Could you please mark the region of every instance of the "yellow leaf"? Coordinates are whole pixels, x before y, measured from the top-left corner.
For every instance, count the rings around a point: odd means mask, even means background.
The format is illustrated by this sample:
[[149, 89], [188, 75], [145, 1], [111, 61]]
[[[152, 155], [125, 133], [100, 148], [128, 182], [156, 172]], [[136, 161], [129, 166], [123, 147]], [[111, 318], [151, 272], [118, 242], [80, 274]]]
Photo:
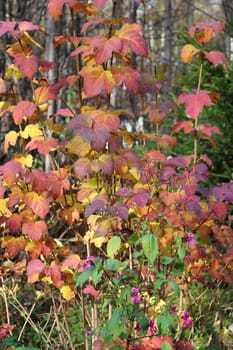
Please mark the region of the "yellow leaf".
[[7, 70], [5, 74], [6, 77], [8, 78], [12, 77], [13, 74], [15, 77], [15, 78], [19, 79], [23, 78], [23, 76], [20, 71], [18, 67], [16, 65], [12, 64], [7, 68]]
[[42, 130], [41, 132], [40, 125], [38, 124], [28, 124], [24, 130], [20, 132], [20, 136], [25, 139], [27, 139], [29, 137], [33, 138], [39, 136], [43, 135]]
[[134, 167], [129, 170], [129, 171], [132, 176], [138, 181], [140, 180], [140, 173], [138, 169]]
[[68, 301], [74, 298], [75, 296], [75, 294], [72, 288], [68, 285], [65, 285], [61, 287], [60, 291], [64, 299]]
[[33, 158], [31, 154], [26, 155], [20, 154], [21, 155], [17, 155], [17, 156], [13, 158], [18, 161], [22, 164], [22, 165], [27, 167], [30, 168], [32, 167], [33, 162]]
[[85, 157], [89, 152], [91, 150], [91, 146], [89, 142], [84, 141], [82, 137], [80, 136], [74, 136], [68, 143], [66, 147], [67, 147], [67, 150], [73, 154], [77, 155], [81, 157]]
[[13, 131], [8, 132], [5, 136], [4, 145], [4, 152], [7, 153], [8, 151], [9, 145], [14, 146], [16, 145], [17, 137], [18, 139], [18, 134], [17, 132], [12, 130]]
[[8, 215], [7, 216], [11, 215], [11, 213], [7, 206], [8, 200], [10, 199], [6, 198], [0, 198], [0, 213], [4, 215]]
[[107, 240], [107, 238], [105, 237], [99, 237], [91, 239], [91, 243], [93, 243], [97, 248], [101, 248], [102, 244], [106, 242]]
[[199, 52], [201, 50], [196, 49], [196, 47], [191, 44], [189, 44], [185, 45], [182, 49], [181, 54], [181, 58], [183, 63], [189, 63], [195, 54]]

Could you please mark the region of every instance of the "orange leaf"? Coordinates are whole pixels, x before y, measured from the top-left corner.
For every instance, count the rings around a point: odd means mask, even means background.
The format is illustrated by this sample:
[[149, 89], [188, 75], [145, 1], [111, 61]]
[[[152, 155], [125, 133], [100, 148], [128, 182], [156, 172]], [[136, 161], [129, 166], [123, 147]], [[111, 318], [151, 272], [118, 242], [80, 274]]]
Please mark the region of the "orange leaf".
[[56, 148], [58, 143], [57, 139], [51, 138], [45, 141], [43, 136], [36, 136], [38, 137], [34, 137], [31, 141], [30, 140], [27, 144], [25, 148], [27, 150], [32, 150], [37, 149], [39, 153], [45, 156], [49, 154], [49, 152]]
[[121, 28], [121, 29], [116, 32], [116, 36], [117, 36], [122, 40], [122, 44], [123, 46], [122, 51], [124, 54], [128, 53], [129, 48], [130, 49], [138, 55], [143, 56], [147, 56], [148, 52], [148, 50], [146, 42], [142, 36], [141, 31], [142, 33], [142, 27], [139, 25], [135, 23], [125, 23]]
[[49, 205], [48, 201], [45, 197], [45, 194], [39, 195], [37, 193], [33, 192], [27, 192], [25, 196], [25, 203], [27, 207], [32, 209], [34, 213], [42, 219], [46, 216], [49, 211]]
[[63, 267], [67, 267], [75, 269], [79, 266], [81, 260], [79, 255], [75, 254], [72, 254], [68, 256], [65, 260], [63, 264]]
[[64, 4], [66, 4], [70, 7], [72, 8], [77, 2], [76, 0], [50, 0], [48, 6], [48, 10], [50, 15], [53, 19], [57, 20], [62, 13], [63, 8]]
[[104, 69], [101, 65], [96, 66], [98, 67], [86, 66], [80, 71], [80, 75], [83, 77], [84, 81], [84, 89], [86, 97], [93, 97], [100, 94], [105, 92], [108, 94], [110, 94], [114, 87], [115, 87], [116, 83], [112, 74], [110, 71]]
[[69, 301], [74, 298], [75, 298], [75, 294], [73, 289], [68, 285], [65, 285], [61, 287], [60, 290], [60, 291], [62, 295], [65, 300]]
[[19, 252], [24, 250], [26, 243], [26, 241], [23, 236], [19, 237], [7, 236], [3, 238], [2, 241], [1, 247], [4, 248], [6, 252], [10, 258], [14, 258]]

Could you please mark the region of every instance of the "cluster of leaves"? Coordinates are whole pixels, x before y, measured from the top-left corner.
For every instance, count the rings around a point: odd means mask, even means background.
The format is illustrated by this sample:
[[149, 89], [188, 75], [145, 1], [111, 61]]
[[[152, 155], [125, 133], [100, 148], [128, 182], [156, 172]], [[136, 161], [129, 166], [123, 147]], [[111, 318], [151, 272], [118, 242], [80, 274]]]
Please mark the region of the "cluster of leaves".
[[[48, 7], [49, 14], [56, 20], [62, 13], [63, 5], [69, 6], [73, 14], [83, 13], [90, 19], [84, 24], [79, 37], [66, 35], [53, 38], [55, 47], [67, 41], [75, 45], [70, 57], [79, 57], [84, 65], [75, 75], [61, 77], [55, 84], [51, 84], [46, 77], [47, 71], [54, 68], [54, 63], [41, 60], [35, 52], [42, 48], [31, 33], [42, 28], [29, 22], [1, 22], [0, 35], [10, 35], [15, 39], [7, 51], [13, 62], [1, 83], [0, 92], [4, 99], [1, 103], [1, 115], [8, 113], [16, 127], [5, 135], [5, 152], [17, 145], [22, 151], [0, 167], [0, 193], [2, 268], [1, 277], [3, 282], [10, 275], [34, 285], [35, 290], [43, 288], [49, 293], [60, 294], [67, 302], [81, 305], [83, 317], [83, 332], [86, 338], [86, 350], [90, 341], [93, 349], [193, 349], [192, 343], [188, 339], [196, 320], [190, 316], [192, 306], [184, 297], [194, 283], [208, 284], [213, 280], [232, 285], [232, 253], [233, 233], [231, 223], [230, 207], [233, 201], [233, 183], [228, 183], [209, 189], [204, 185], [208, 180], [208, 167], [212, 162], [204, 155], [199, 156], [196, 148], [192, 155], [171, 157], [166, 154], [167, 147], [173, 147], [177, 141], [174, 135], [160, 135], [159, 128], [163, 120], [171, 111], [171, 105], [158, 100], [147, 108], [149, 120], [156, 128], [156, 134], [135, 135], [121, 128], [120, 111], [109, 107], [110, 95], [114, 88], [124, 85], [127, 90], [135, 94], [153, 93], [157, 98], [161, 87], [159, 79], [150, 77], [133, 66], [132, 53], [147, 58], [148, 52], [141, 26], [126, 19], [107, 19], [96, 17], [106, 1], [96, 1], [87, 4], [74, 0], [50, 0]], [[194, 92], [180, 94], [179, 100], [192, 120], [180, 121], [173, 127], [173, 132], [183, 131], [194, 134], [194, 146], [201, 134], [208, 137], [219, 130], [214, 126], [197, 123], [204, 106], [211, 106], [212, 92], [200, 90], [200, 84]], [[183, 48], [181, 56], [184, 64], [193, 59], [207, 59], [215, 65], [226, 63], [224, 54], [217, 52], [209, 52], [201, 46], [223, 30], [223, 24], [217, 22], [209, 24], [200, 22], [190, 29], [190, 36], [195, 38], [201, 48], [188, 45]], [[28, 79], [31, 83], [31, 99], [9, 102], [13, 77], [17, 75], [17, 79]], [[80, 89], [76, 109], [68, 106], [62, 97], [62, 89], [73, 87]], [[139, 155], [133, 148], [134, 143], [140, 141], [156, 141], [156, 149], [148, 151], [143, 146]], [[101, 23], [107, 28], [107, 34], [91, 37], [87, 36], [88, 29]], [[50, 101], [62, 99], [63, 107], [58, 109], [54, 115], [46, 116]], [[50, 159], [51, 169], [47, 172], [35, 166], [37, 157]]]

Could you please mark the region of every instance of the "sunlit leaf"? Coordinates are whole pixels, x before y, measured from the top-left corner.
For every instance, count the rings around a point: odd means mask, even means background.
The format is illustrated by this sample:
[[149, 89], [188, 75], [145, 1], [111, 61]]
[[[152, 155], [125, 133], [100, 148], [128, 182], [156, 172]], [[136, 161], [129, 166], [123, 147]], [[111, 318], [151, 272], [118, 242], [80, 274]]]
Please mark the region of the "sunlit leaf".
[[20, 125], [24, 117], [29, 118], [33, 115], [36, 109], [36, 105], [34, 103], [27, 101], [20, 101], [14, 108], [13, 112], [13, 116], [12, 114], [15, 123]]
[[107, 255], [111, 258], [113, 258], [118, 252], [121, 246], [121, 241], [120, 237], [116, 236], [114, 236], [108, 241], [107, 246]]
[[46, 222], [41, 220], [42, 221], [30, 222], [25, 222], [22, 227], [22, 231], [23, 233], [28, 235], [30, 239], [35, 240], [35, 241], [40, 240], [41, 237], [43, 233], [47, 233], [48, 232], [48, 228]]
[[25, 203], [27, 207], [32, 209], [34, 213], [42, 219], [46, 216], [49, 211], [49, 204], [44, 194], [40, 195], [39, 195], [35, 192], [27, 192], [25, 196]]
[[9, 145], [14, 146], [15, 146], [18, 138], [18, 133], [16, 131], [12, 130], [10, 131], [9, 132], [5, 134], [4, 147], [4, 152], [6, 153], [8, 151]]
[[60, 291], [62, 295], [65, 300], [70, 301], [71, 299], [75, 298], [75, 293], [73, 289], [68, 285], [63, 285], [60, 289]]
[[42, 263], [42, 261], [38, 259], [34, 259], [30, 261], [29, 262], [27, 268], [28, 283], [33, 283], [37, 282], [40, 278], [40, 274], [43, 270], [45, 266], [45, 263]]
[[211, 104], [211, 99], [206, 91], [201, 91], [199, 94], [183, 93], [179, 96], [179, 100], [178, 98], [180, 104], [185, 104], [185, 109], [186, 113], [194, 119], [198, 117], [198, 116], [202, 111], [204, 106], [210, 106]]
[[138, 55], [142, 56], [146, 56], [148, 52], [148, 50], [146, 42], [142, 36], [142, 27], [139, 25], [135, 23], [125, 23], [121, 28], [120, 30], [116, 31], [115, 35], [119, 37], [122, 41], [123, 45], [122, 53], [127, 53], [129, 49], [136, 53]]

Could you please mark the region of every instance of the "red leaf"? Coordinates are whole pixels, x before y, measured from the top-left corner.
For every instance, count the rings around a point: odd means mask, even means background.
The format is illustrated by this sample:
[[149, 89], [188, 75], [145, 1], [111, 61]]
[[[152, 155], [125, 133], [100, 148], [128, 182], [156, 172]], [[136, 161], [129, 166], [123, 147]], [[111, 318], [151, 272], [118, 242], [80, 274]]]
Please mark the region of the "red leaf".
[[43, 136], [39, 136], [32, 139], [32, 140], [28, 142], [25, 148], [27, 150], [32, 150], [37, 149], [39, 153], [45, 156], [49, 154], [50, 151], [56, 148], [58, 143], [57, 139], [51, 138], [48, 140], [44, 140], [44, 138]]
[[28, 118], [32, 117], [32, 116], [36, 109], [36, 105], [34, 103], [27, 101], [20, 101], [14, 108], [13, 112], [13, 116], [12, 114], [15, 123], [17, 124], [21, 124], [22, 121], [24, 116]]
[[92, 169], [96, 172], [97, 172], [101, 170], [106, 174], [110, 176], [112, 175], [114, 166], [113, 160], [111, 155], [109, 154], [102, 154], [99, 158], [94, 160], [91, 165], [92, 165]]
[[115, 132], [119, 129], [120, 125], [120, 120], [118, 116], [118, 115], [115, 114], [107, 111], [99, 110], [94, 110], [90, 112], [91, 118], [93, 119], [94, 123], [94, 129], [97, 130], [101, 129], [105, 129], [110, 132]]
[[85, 294], [89, 294], [93, 296], [96, 300], [101, 297], [101, 295], [100, 291], [97, 291], [94, 287], [93, 285], [88, 285], [83, 289], [83, 293]]
[[32, 209], [34, 213], [42, 219], [46, 216], [49, 211], [49, 204], [47, 199], [46, 199], [44, 194], [40, 195], [34, 192], [27, 192], [25, 196], [25, 203], [27, 207]]
[[185, 105], [185, 109], [186, 113], [194, 119], [202, 112], [204, 106], [210, 106], [211, 104], [211, 99], [208, 94], [207, 92], [201, 91], [200, 93], [196, 95], [196, 94], [183, 93], [180, 95], [178, 100], [180, 104], [184, 103]]
[[120, 53], [122, 48], [122, 43], [118, 36], [113, 36], [109, 39], [108, 39], [103, 36], [95, 36], [92, 40], [89, 46], [94, 48], [94, 52], [96, 56], [95, 58], [96, 60], [96, 64], [98, 65], [107, 62], [112, 56], [114, 51], [115, 52]]
[[41, 237], [43, 233], [47, 233], [48, 232], [48, 228], [46, 222], [41, 220], [42, 221], [32, 222], [25, 222], [22, 227], [22, 231], [23, 233], [28, 235], [30, 239], [37, 241], [40, 240]]
[[50, 15], [53, 19], [57, 20], [62, 13], [63, 8], [64, 4], [66, 4], [70, 7], [72, 8], [78, 2], [75, 0], [50, 0], [48, 6], [48, 10]]
[[8, 32], [13, 36], [17, 35], [18, 34], [18, 30], [15, 30], [15, 29], [17, 22], [14, 22], [0, 21], [0, 37], [4, 35], [4, 34]]
[[64, 190], [69, 190], [70, 188], [70, 183], [68, 177], [67, 179], [68, 174], [66, 169], [62, 168], [60, 168], [59, 171], [51, 171], [47, 176], [47, 186], [49, 193], [51, 193], [55, 198], [59, 197], [63, 195]]
[[217, 51], [213, 51], [209, 52], [204, 52], [206, 58], [212, 63], [216, 66], [218, 66], [220, 64], [226, 64], [227, 62], [225, 54], [221, 52]]
[[32, 259], [28, 264], [27, 269], [28, 283], [34, 283], [38, 281], [39, 280], [39, 276], [40, 274], [43, 270], [45, 266], [45, 263], [42, 263], [41, 260], [37, 259]]
[[12, 233], [16, 233], [21, 227], [22, 222], [23, 218], [22, 214], [15, 213], [13, 214], [8, 218], [7, 223], [6, 223], [9, 229]]
[[23, 75], [31, 80], [36, 72], [37, 72], [38, 66], [38, 57], [35, 55], [30, 53], [26, 55], [22, 55], [18, 54], [15, 56], [13, 57], [15, 58], [14, 61], [15, 65], [19, 67], [20, 70]]
[[206, 43], [210, 41], [212, 38], [214, 33], [219, 34], [224, 30], [224, 26], [223, 22], [215, 21], [217, 22], [199, 22], [194, 24], [189, 30], [189, 35], [192, 37], [196, 36], [198, 42], [202, 43]]
[[184, 133], [186, 134], [190, 133], [194, 130], [194, 126], [192, 121], [187, 121], [183, 120], [179, 122], [172, 128], [172, 129], [173, 132], [177, 132], [183, 129]]
[[136, 94], [139, 92], [139, 80], [141, 77], [141, 73], [138, 71], [134, 69], [129, 66], [124, 65], [120, 65], [118, 66], [112, 66], [111, 71], [116, 82], [119, 85], [123, 83], [125, 84], [126, 88]]
[[83, 77], [84, 81], [84, 89], [86, 97], [93, 97], [102, 93], [103, 92], [107, 92], [105, 93], [110, 94], [114, 87], [115, 87], [116, 83], [112, 74], [110, 71], [106, 70], [100, 65], [96, 66], [98, 67], [93, 67], [89, 65], [87, 66], [86, 66], [80, 71], [80, 75]]
[[100, 211], [104, 209], [106, 204], [106, 201], [102, 199], [95, 199], [91, 204], [86, 206], [85, 211], [85, 217], [88, 217], [97, 211], [99, 212]]
[[21, 21], [23, 22], [18, 22], [18, 27], [20, 31], [31, 31], [38, 30], [40, 27], [39, 26], [32, 23], [33, 22], [25, 21]]
[[129, 48], [130, 49], [138, 55], [143, 56], [147, 56], [148, 50], [147, 45], [141, 33], [142, 33], [142, 27], [139, 25], [135, 23], [125, 23], [121, 28], [121, 29], [117, 31], [115, 35], [116, 35], [122, 40], [123, 46], [122, 51], [124, 54], [128, 53]]
[[51, 261], [53, 262], [49, 265], [51, 266], [46, 267], [45, 272], [47, 276], [50, 276], [55, 286], [60, 289], [64, 284], [64, 282], [62, 279], [61, 267], [60, 263], [56, 261]]
[[89, 27], [93, 25], [98, 24], [105, 22], [105, 19], [103, 18], [96, 18], [96, 19], [89, 21], [83, 24], [85, 25], [82, 26], [81, 33], [82, 33], [86, 32], [89, 28]]
[[91, 161], [87, 158], [79, 158], [74, 164], [74, 171], [76, 175], [76, 176], [81, 178], [86, 176], [87, 175], [88, 175], [93, 171], [91, 165]]
[[198, 126], [198, 130], [203, 134], [209, 137], [214, 133], [220, 134], [220, 132], [219, 128], [210, 124], [201, 124]]
[[160, 162], [162, 163], [166, 162], [167, 158], [165, 155], [158, 150], [151, 150], [145, 153], [146, 157], [154, 161]]
[[94, 4], [100, 9], [106, 4], [107, 0], [93, 0]]

